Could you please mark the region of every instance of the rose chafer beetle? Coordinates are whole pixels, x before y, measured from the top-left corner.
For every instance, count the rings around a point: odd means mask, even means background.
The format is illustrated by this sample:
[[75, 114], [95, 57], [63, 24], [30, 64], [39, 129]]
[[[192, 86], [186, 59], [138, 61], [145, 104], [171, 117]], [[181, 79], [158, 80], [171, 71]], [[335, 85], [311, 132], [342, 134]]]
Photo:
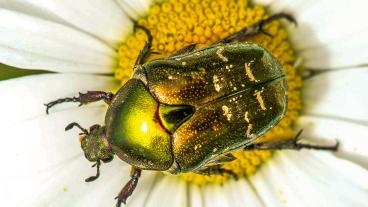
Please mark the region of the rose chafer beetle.
[[101, 100], [105, 101], [109, 106], [106, 114], [104, 126], [93, 125], [88, 131], [75, 122], [68, 125], [66, 131], [76, 126], [82, 130], [81, 146], [87, 159], [97, 167], [97, 174], [86, 179], [86, 183], [99, 178], [101, 162], [111, 161], [115, 155], [132, 166], [131, 179], [123, 188], [116, 198], [118, 207], [132, 194], [138, 182], [142, 170], [164, 171], [174, 174], [189, 172], [204, 174], [216, 174], [233, 173], [220, 168], [220, 164], [234, 160], [230, 153], [235, 150], [278, 149], [299, 149], [303, 148], [333, 150], [337, 150], [337, 144], [333, 146], [324, 146], [299, 143], [296, 136], [295, 140], [268, 142], [256, 144], [255, 141], [279, 122], [287, 110], [287, 82], [281, 66], [275, 58], [264, 48], [256, 44], [236, 42], [246, 37], [260, 33], [268, 34], [263, 29], [264, 25], [274, 20], [283, 18], [295, 23], [293, 17], [284, 13], [279, 13], [243, 29], [206, 48], [195, 49], [195, 44], [186, 47], [165, 58], [149, 61], [145, 61], [151, 52], [152, 37], [148, 29], [136, 23], [134, 29], [143, 29], [149, 38], [137, 59], [132, 77], [116, 94], [99, 91], [90, 91], [77, 97], [60, 99], [46, 104], [46, 113], [54, 105], [65, 102], [78, 102], [82, 105]]

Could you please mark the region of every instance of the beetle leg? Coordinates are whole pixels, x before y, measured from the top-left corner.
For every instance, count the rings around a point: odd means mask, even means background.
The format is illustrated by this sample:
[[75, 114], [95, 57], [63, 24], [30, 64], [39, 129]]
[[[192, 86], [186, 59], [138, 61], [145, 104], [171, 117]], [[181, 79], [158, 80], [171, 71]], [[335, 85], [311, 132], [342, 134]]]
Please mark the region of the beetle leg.
[[66, 102], [78, 102], [81, 104], [78, 106], [84, 105], [89, 103], [98, 101], [103, 100], [108, 104], [110, 103], [113, 97], [113, 94], [109, 92], [97, 91], [89, 91], [86, 93], [79, 93], [79, 96], [70, 98], [71, 97], [58, 99], [56, 100], [43, 105], [47, 106], [46, 107], [46, 111], [47, 115], [49, 113], [49, 109], [58, 104]]
[[215, 44], [222, 43], [228, 43], [233, 41], [236, 40], [240, 41], [246, 37], [254, 35], [261, 33], [272, 37], [272, 35], [265, 31], [264, 28], [265, 25], [275, 20], [280, 19], [285, 19], [290, 22], [297, 24], [296, 20], [290, 15], [285, 13], [278, 13], [271, 16], [256, 23], [249, 27], [246, 27], [235, 33], [231, 34], [223, 39], [215, 43]]
[[141, 175], [141, 171], [143, 170], [133, 167], [131, 169], [131, 179], [125, 185], [121, 191], [119, 193], [117, 197], [114, 198], [118, 200], [117, 201], [116, 207], [120, 207], [122, 202], [123, 203], [126, 204], [126, 201], [128, 197], [132, 194], [136, 187], [139, 179]]
[[209, 175], [207, 176], [214, 175], [226, 175], [226, 174], [231, 176], [232, 177], [236, 180], [238, 180], [238, 175], [233, 172], [230, 170], [225, 169], [221, 168], [221, 165], [212, 165], [214, 166], [210, 166], [203, 169], [201, 169], [195, 172], [195, 173], [203, 175]]
[[190, 52], [194, 50], [197, 44], [196, 43], [188, 45], [181, 49], [170, 55], [169, 57], [171, 57], [186, 53]]
[[91, 182], [97, 179], [100, 175], [100, 169], [101, 161], [98, 159], [95, 164], [92, 165], [92, 167], [96, 167], [97, 169], [96, 175], [95, 176], [91, 176], [85, 179], [85, 182]]
[[152, 53], [153, 53], [151, 50], [152, 45], [153, 37], [149, 29], [144, 26], [139, 24], [134, 20], [133, 19], [134, 27], [134, 31], [138, 30], [136, 29], [141, 29], [146, 33], [148, 40], [145, 44], [145, 45], [142, 50], [141, 50], [135, 63], [135, 65], [139, 65], [144, 63], [147, 57]]
[[286, 140], [274, 142], [268, 142], [256, 144], [253, 144], [245, 147], [244, 150], [294, 150], [309, 149], [322, 150], [337, 151], [338, 149], [339, 143], [337, 140], [336, 144], [332, 145], [323, 145], [313, 144], [301, 143], [299, 138], [301, 133], [303, 133], [301, 129], [297, 134], [295, 138], [290, 140]]

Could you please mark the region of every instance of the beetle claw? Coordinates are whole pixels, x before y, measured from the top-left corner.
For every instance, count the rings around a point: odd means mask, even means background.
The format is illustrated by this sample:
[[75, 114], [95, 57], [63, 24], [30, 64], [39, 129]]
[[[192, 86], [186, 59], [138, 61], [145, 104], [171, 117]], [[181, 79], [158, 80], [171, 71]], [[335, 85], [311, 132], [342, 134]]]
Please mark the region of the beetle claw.
[[334, 146], [335, 150], [333, 151], [337, 151], [340, 145], [340, 141], [338, 140], [336, 140], [336, 144]]
[[260, 30], [261, 33], [272, 38], [273, 36], [273, 35], [267, 32], [262, 28]]
[[92, 165], [92, 168], [96, 166], [97, 166], [97, 172], [95, 176], [92, 176], [85, 179], [85, 182], [91, 182], [97, 179], [98, 177], [99, 179], [100, 171], [100, 164], [101, 164], [100, 160], [97, 160], [95, 164]]
[[46, 113], [48, 116], [49, 112], [49, 109], [48, 104], [44, 104], [42, 105], [46, 106]]
[[91, 182], [97, 179], [97, 177], [96, 176], [92, 176], [87, 178], [86, 177], [85, 182]]

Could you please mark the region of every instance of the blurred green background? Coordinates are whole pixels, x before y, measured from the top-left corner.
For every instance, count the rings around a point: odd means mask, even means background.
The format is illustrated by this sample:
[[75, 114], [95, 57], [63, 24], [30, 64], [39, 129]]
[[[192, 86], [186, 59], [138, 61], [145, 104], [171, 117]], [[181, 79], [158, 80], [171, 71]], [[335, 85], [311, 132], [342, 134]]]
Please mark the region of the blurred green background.
[[50, 73], [49, 71], [41, 70], [29, 70], [21, 69], [13, 67], [6, 65], [0, 63], [0, 80], [4, 80], [14, 78], [30, 75], [45, 73]]

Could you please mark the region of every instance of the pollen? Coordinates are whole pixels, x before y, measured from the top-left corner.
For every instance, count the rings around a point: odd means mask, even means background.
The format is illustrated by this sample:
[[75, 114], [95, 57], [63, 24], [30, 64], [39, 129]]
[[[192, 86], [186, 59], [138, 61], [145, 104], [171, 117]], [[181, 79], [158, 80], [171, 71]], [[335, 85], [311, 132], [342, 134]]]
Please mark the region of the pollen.
[[[263, 6], [251, 4], [246, 0], [220, 0], [216, 1], [204, 0], [168, 0], [152, 5], [146, 15], [138, 19], [138, 23], [146, 27], [151, 31], [153, 38], [152, 50], [158, 54], [152, 54], [148, 60], [166, 56], [190, 44], [197, 43], [197, 47], [205, 47], [231, 34], [255, 23], [270, 15]], [[280, 63], [285, 71], [288, 84], [288, 111], [282, 120], [271, 130], [256, 141], [260, 142], [271, 141], [294, 138], [296, 130], [293, 126], [300, 113], [301, 108], [302, 66], [296, 63], [296, 54], [288, 40], [288, 33], [279, 21], [275, 21], [265, 26], [265, 31], [273, 36], [272, 37], [262, 34], [249, 37], [245, 41], [261, 45], [271, 52]], [[117, 51], [118, 61], [118, 66], [115, 71], [115, 78], [121, 81], [122, 86], [130, 78], [135, 62], [147, 39], [145, 34], [142, 30], [138, 30], [125, 39]], [[221, 168], [231, 171], [239, 177], [253, 176], [261, 166], [272, 158], [273, 151], [250, 151], [240, 150], [232, 153], [236, 160], [221, 165]], [[225, 173], [218, 175], [202, 175], [191, 173], [185, 173], [177, 177], [200, 185], [210, 183], [223, 183], [234, 177], [231, 173]], [[220, 48], [217, 54], [223, 61], [227, 60]], [[252, 79], [250, 71], [248, 71], [249, 78]], [[247, 120], [247, 113], [243, 116]]]

